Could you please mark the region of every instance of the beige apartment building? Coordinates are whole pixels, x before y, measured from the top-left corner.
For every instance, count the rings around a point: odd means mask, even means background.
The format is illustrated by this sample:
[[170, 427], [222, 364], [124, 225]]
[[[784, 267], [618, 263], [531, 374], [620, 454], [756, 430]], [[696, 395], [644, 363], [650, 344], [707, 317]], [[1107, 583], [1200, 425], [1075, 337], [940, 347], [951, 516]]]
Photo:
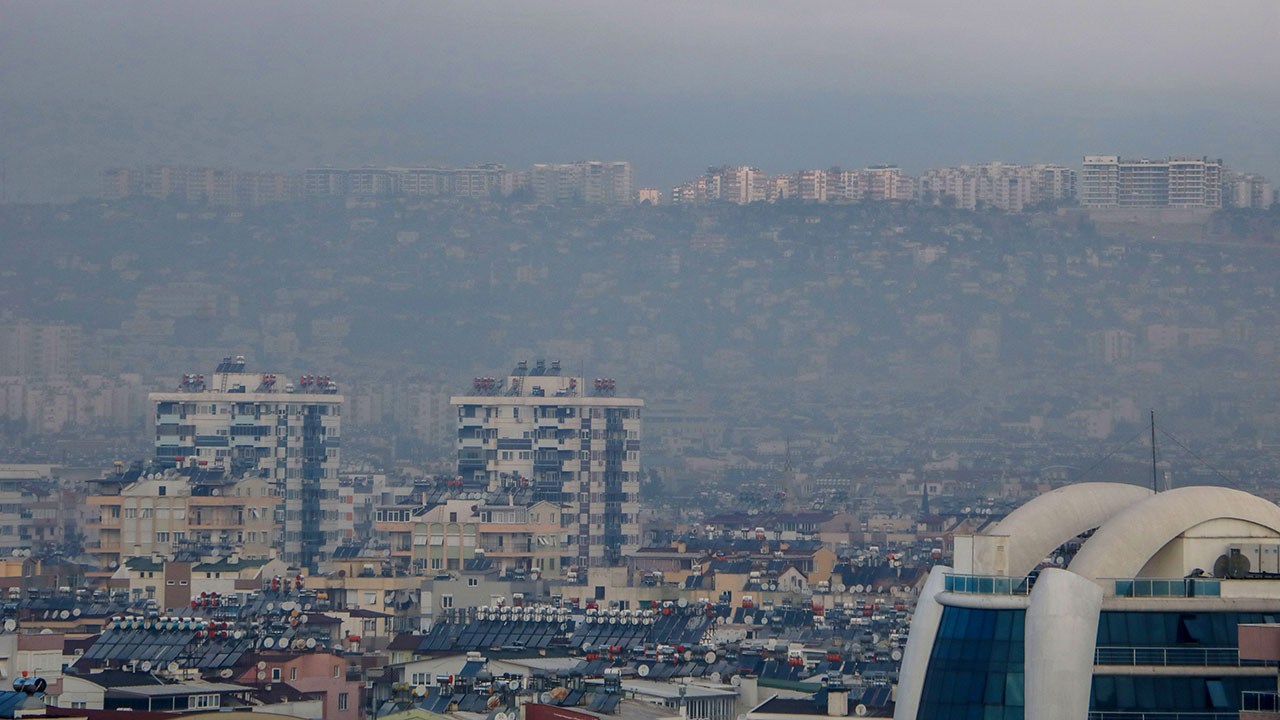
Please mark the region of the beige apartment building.
[[87, 551], [98, 559], [99, 567], [106, 571], [113, 571], [129, 558], [171, 555], [181, 549], [199, 550], [217, 548], [249, 558], [274, 556], [280, 530], [276, 517], [281, 504], [279, 490], [267, 479], [258, 477], [226, 478], [220, 473], [170, 470], [162, 473], [149, 473], [127, 484], [111, 483], [110, 477], [98, 482], [98, 492], [86, 498], [92, 517], [87, 527], [91, 538]]

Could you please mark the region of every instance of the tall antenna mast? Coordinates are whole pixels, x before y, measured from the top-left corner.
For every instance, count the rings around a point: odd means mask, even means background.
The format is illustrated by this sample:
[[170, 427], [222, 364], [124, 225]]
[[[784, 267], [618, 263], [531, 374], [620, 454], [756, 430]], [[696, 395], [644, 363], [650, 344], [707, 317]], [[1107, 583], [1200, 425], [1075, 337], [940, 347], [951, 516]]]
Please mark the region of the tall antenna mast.
[[1157, 466], [1156, 443], [1156, 436], [1154, 414], [1154, 409], [1150, 410], [1150, 420], [1152, 463], [1152, 486], [1153, 492], [1159, 492], [1158, 481]]

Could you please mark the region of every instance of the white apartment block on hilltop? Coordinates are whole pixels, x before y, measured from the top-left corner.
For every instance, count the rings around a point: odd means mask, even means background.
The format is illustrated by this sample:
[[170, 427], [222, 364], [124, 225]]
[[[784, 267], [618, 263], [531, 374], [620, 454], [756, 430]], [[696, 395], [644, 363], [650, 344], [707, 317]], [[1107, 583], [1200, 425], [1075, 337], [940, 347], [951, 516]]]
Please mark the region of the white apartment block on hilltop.
[[340, 426], [343, 397], [337, 393], [337, 384], [322, 376], [302, 376], [297, 385], [273, 374], [247, 372], [243, 356], [224, 359], [208, 379], [201, 374], [187, 374], [176, 391], [151, 393], [149, 399], [155, 409], [155, 459], [162, 463], [222, 466], [232, 473], [249, 472], [272, 481], [283, 496], [279, 521], [283, 531], [283, 560], [291, 565], [313, 570], [330, 559], [334, 548], [352, 532], [352, 512], [339, 498]]
[[1222, 208], [1223, 161], [1202, 157], [1172, 157], [1164, 160], [1126, 159], [1112, 156], [1085, 156], [1080, 177], [1078, 198], [1081, 206], [1095, 208]]
[[641, 399], [615, 396], [614, 380], [561, 375], [559, 363], [539, 362], [531, 369], [523, 361], [508, 378], [475, 378], [472, 393], [451, 398], [458, 411], [458, 473], [465, 482], [482, 484], [492, 491], [514, 486], [532, 486], [536, 500], [553, 500], [562, 506], [562, 527], [577, 538], [576, 554], [580, 565], [613, 566], [639, 547], [639, 495]]

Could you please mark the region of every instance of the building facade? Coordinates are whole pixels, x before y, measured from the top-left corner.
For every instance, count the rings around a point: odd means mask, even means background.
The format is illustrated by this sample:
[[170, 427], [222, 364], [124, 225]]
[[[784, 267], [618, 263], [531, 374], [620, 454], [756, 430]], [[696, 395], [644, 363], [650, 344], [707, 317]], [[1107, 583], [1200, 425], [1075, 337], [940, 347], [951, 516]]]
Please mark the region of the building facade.
[[1084, 156], [1078, 196], [1081, 206], [1093, 208], [1222, 208], [1223, 161], [1202, 157], [1172, 157], [1164, 160], [1126, 159], [1112, 156]]
[[351, 534], [352, 510], [342, 504], [339, 496], [340, 426], [343, 397], [337, 393], [337, 384], [325, 376], [305, 375], [295, 384], [273, 374], [247, 372], [243, 357], [225, 359], [207, 379], [201, 374], [185, 374], [177, 391], [150, 393], [149, 398], [155, 409], [155, 456], [156, 462], [224, 468], [232, 474], [248, 472], [270, 480], [281, 493], [282, 558], [292, 565], [313, 570], [329, 559], [335, 546]]
[[983, 532], [955, 538], [955, 568], [934, 567], [917, 604], [902, 662], [895, 714], [897, 720], [978, 717], [1024, 718], [1236, 717], [1245, 693], [1276, 689], [1276, 668], [1242, 660], [1238, 651], [1238, 626], [1268, 621], [1280, 605], [1280, 507], [1248, 493], [1220, 487], [1184, 487], [1157, 493], [1140, 486], [1110, 483], [1083, 483], [1066, 486], [1032, 500]]
[[567, 507], [561, 512], [561, 524], [576, 540], [577, 563], [588, 566], [614, 565], [639, 546], [639, 489], [641, 413], [644, 400], [616, 396], [614, 380], [561, 375], [558, 361], [547, 366], [540, 361], [533, 369], [522, 364], [507, 378], [475, 378], [471, 394], [451, 398], [458, 411], [458, 474], [463, 481], [495, 492], [510, 487], [531, 487], [533, 501], [547, 500]]

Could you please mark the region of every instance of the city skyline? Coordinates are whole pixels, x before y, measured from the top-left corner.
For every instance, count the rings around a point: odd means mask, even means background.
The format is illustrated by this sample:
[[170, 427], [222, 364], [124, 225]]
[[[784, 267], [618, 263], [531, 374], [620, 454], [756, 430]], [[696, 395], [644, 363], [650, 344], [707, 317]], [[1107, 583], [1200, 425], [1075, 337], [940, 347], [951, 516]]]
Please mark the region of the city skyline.
[[[8, 100], [0, 118], [8, 200], [45, 201], [93, 193], [75, 178], [137, 157], [209, 165], [223, 162], [247, 168], [403, 162], [458, 165], [498, 157], [522, 166], [550, 157], [643, 157], [644, 185], [674, 186], [688, 166], [707, 167], [735, 158], [757, 166], [815, 166], [853, 156], [868, 164], [895, 161], [912, 170], [1006, 155], [1067, 164], [1084, 148], [1129, 147], [1138, 155], [1160, 156], [1176, 148], [1213, 148], [1230, 164], [1249, 158], [1263, 176], [1280, 177], [1274, 118], [1280, 109], [1274, 78], [1280, 70], [1271, 41], [1280, 30], [1276, 6], [1256, 1], [1215, 8], [1193, 3], [1080, 3], [1044, 9], [1002, 1], [964, 10], [937, 1], [898, 9], [809, 2], [791, 12], [725, 3], [660, 5], [681, 21], [672, 28], [662, 12], [563, 1], [538, 9], [509, 4], [484, 9], [458, 4], [389, 7], [360, 14], [338, 3], [257, 5], [85, 4], [73, 12], [52, 12], [40, 3], [10, 2], [0, 44], [0, 63], [15, 70], [0, 77], [0, 90]], [[358, 63], [336, 60], [352, 51], [362, 54]]]

